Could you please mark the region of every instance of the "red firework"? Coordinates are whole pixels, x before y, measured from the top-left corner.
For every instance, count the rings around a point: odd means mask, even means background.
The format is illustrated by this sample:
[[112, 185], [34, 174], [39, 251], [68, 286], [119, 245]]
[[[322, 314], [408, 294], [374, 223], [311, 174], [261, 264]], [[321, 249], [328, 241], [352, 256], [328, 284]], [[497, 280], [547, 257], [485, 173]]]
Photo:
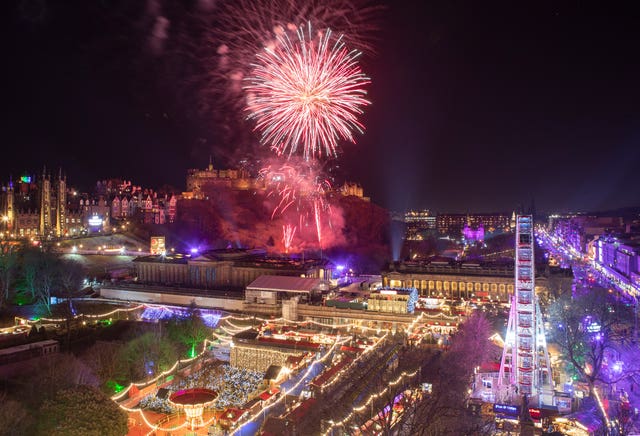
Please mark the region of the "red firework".
[[289, 253], [290, 248], [291, 248], [294, 236], [296, 232], [296, 227], [291, 225], [292, 224], [282, 225], [283, 232], [283, 236], [282, 239], [285, 249], [285, 253]]
[[270, 146], [280, 155], [294, 155], [300, 146], [305, 160], [327, 156], [335, 156], [340, 139], [354, 142], [353, 131], [363, 132], [364, 126], [357, 120], [363, 108], [369, 104], [364, 86], [371, 82], [361, 70], [357, 60], [360, 52], [348, 50], [340, 37], [335, 38], [329, 29], [315, 37], [310, 25], [297, 29], [297, 39], [292, 40], [286, 32], [278, 35], [276, 45], [267, 48], [257, 56], [257, 61], [245, 88], [247, 95], [249, 118], [256, 120], [256, 130], [260, 132], [262, 143]]
[[326, 195], [331, 188], [331, 184], [327, 179], [322, 177], [315, 164], [297, 162], [297, 165], [289, 163], [273, 168], [268, 166], [260, 171], [260, 176], [266, 181], [269, 196], [277, 198], [277, 202], [272, 212], [272, 219], [277, 215], [283, 215], [289, 210], [294, 210], [298, 217], [301, 229], [312, 217], [316, 228], [318, 240], [321, 243], [322, 235], [322, 219], [326, 212], [330, 211], [330, 207], [326, 199]]

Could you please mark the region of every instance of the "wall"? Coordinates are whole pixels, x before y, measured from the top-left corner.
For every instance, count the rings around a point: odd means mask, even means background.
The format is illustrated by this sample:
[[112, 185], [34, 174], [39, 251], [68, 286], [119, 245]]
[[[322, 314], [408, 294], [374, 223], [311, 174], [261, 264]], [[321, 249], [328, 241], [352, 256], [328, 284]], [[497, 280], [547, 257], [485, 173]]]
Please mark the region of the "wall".
[[120, 289], [116, 287], [104, 287], [100, 289], [100, 297], [122, 300], [160, 304], [188, 306], [193, 302], [199, 307], [215, 308], [219, 308], [227, 310], [242, 311], [244, 302], [240, 299], [227, 299], [219, 297], [209, 297], [184, 294], [173, 294], [154, 292], [149, 292]]

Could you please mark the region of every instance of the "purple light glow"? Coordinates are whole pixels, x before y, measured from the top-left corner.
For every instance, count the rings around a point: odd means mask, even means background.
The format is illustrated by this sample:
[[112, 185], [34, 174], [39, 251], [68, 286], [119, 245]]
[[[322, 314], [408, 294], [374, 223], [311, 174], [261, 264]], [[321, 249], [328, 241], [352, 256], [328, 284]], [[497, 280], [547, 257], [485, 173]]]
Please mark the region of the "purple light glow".
[[618, 361], [613, 364], [612, 369], [615, 373], [621, 373], [624, 362]]
[[196, 247], [193, 248], [191, 248], [190, 251], [192, 254], [197, 254], [199, 251], [200, 250]]
[[485, 235], [484, 227], [481, 223], [476, 230], [472, 229], [469, 225], [465, 225], [463, 231], [464, 238], [468, 241], [484, 241]]

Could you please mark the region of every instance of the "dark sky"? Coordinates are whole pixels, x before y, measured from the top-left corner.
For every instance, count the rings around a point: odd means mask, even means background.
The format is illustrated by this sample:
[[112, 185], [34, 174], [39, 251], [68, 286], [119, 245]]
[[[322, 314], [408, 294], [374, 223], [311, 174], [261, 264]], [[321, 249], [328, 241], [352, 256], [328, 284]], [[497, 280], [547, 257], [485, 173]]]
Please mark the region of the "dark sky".
[[[349, 179], [359, 181], [377, 204], [397, 210], [426, 207], [436, 211], [503, 211], [534, 200], [539, 210], [593, 210], [640, 204], [640, 15], [626, 3], [590, 5], [581, 1], [546, 2], [390, 1], [380, 19], [376, 56], [364, 58], [363, 66], [372, 79], [370, 95], [373, 104], [362, 119], [367, 129], [356, 145], [346, 145], [340, 164]], [[64, 168], [71, 183], [87, 188], [99, 178], [124, 177], [149, 187], [169, 183], [183, 189], [186, 167], [205, 167], [212, 148], [215, 156], [232, 156], [229, 134], [216, 121], [194, 110], [199, 81], [188, 80], [191, 69], [148, 52], [154, 22], [148, 18], [150, 2], [122, 1], [67, 1], [25, 0], [2, 2], [2, 102], [0, 180], [43, 167]], [[156, 2], [168, 20], [167, 52], [179, 31], [183, 37], [189, 25], [180, 25], [181, 15], [194, 3]]]

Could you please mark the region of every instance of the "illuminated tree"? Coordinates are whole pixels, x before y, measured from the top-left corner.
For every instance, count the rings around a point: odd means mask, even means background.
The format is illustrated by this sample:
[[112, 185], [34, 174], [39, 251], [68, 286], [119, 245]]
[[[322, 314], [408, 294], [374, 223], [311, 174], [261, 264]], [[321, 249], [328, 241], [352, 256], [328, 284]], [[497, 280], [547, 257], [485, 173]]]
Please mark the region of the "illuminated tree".
[[587, 382], [592, 396], [596, 384], [608, 384], [616, 383], [638, 374], [638, 355], [628, 352], [635, 347], [629, 347], [631, 338], [631, 325], [629, 321], [633, 315], [630, 308], [619, 302], [604, 288], [594, 287], [586, 291], [578, 291], [573, 294], [567, 292], [561, 295], [550, 307], [551, 339], [560, 346], [563, 356], [576, 380], [581, 380]]
[[197, 310], [192, 306], [188, 312], [184, 317], [177, 316], [171, 319], [168, 325], [169, 337], [175, 341], [185, 346], [189, 357], [194, 357], [197, 353], [197, 348], [202, 344], [204, 340], [210, 336], [211, 330], [205, 324]]
[[80, 435], [87, 436], [91, 435], [100, 436], [120, 436], [128, 433], [127, 414], [108, 397], [99, 390], [89, 386], [81, 385], [75, 387], [59, 391], [53, 400], [46, 401], [41, 408], [37, 426], [37, 435], [69, 436]]
[[60, 258], [48, 250], [42, 250], [32, 247], [28, 247], [23, 250], [22, 255], [22, 268], [17, 289], [29, 299], [38, 303], [47, 314], [51, 314], [51, 296], [57, 284], [60, 264]]
[[130, 380], [124, 380], [120, 377], [125, 371], [123, 368], [123, 363], [119, 357], [123, 345], [119, 343], [109, 342], [97, 342], [89, 348], [82, 354], [81, 359], [93, 372], [98, 379], [99, 384], [105, 393], [112, 394], [116, 391], [118, 385], [122, 386]]
[[120, 360], [122, 373], [119, 375], [119, 379], [132, 381], [144, 379], [168, 369], [179, 357], [171, 341], [157, 333], [149, 332], [136, 337], [125, 345], [120, 352], [118, 358]]

